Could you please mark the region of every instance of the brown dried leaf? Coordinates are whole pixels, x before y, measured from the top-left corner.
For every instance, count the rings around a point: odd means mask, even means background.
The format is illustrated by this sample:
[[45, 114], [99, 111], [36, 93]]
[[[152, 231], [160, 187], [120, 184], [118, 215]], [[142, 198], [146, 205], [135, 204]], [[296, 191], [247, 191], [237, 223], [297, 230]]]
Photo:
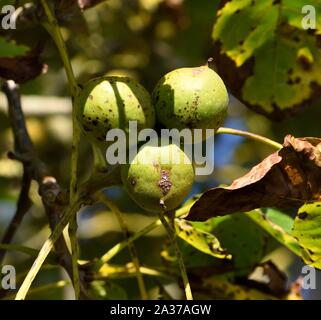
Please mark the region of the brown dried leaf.
[[26, 55], [13, 57], [0, 57], [0, 77], [9, 80], [13, 80], [17, 83], [21, 84], [35, 78], [41, 74], [46, 73], [47, 69], [47, 65], [42, 63], [40, 60], [40, 54], [42, 50], [39, 46], [29, 51]]
[[274, 207], [279, 208], [294, 207], [298, 207], [308, 201], [315, 201], [320, 200], [321, 190], [321, 139], [317, 138], [295, 138], [288, 134], [284, 139], [283, 148], [267, 157], [259, 164], [251, 169], [251, 171], [242, 177], [236, 180], [228, 187], [224, 188], [220, 187], [208, 190], [200, 198], [193, 206], [185, 219], [196, 221], [203, 221], [216, 216], [220, 216], [236, 212], [244, 212], [263, 207]]

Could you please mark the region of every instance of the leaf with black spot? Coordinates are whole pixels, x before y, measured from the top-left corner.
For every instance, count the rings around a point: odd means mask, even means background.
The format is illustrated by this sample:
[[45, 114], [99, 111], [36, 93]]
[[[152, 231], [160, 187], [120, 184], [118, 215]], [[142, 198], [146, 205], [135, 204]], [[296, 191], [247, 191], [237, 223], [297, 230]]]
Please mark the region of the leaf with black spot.
[[268, 207], [274, 207], [282, 209], [289, 207], [299, 207], [307, 201], [317, 201], [321, 199], [321, 138], [296, 138], [289, 135], [284, 138], [283, 148], [264, 159], [261, 163], [254, 167], [247, 174], [236, 180], [228, 187], [219, 187], [206, 191], [192, 207], [185, 219], [195, 221], [203, 221], [213, 217], [220, 216], [237, 212], [247, 212], [257, 208]]
[[[216, 22], [214, 26], [213, 37], [215, 42], [214, 59], [219, 73], [223, 78], [232, 93], [249, 107], [273, 119], [280, 119], [293, 114], [315, 103], [321, 99], [321, 48], [320, 44], [321, 16], [317, 14], [316, 30], [304, 30], [301, 24], [303, 18], [302, 7], [307, 4], [305, 0], [284, 0], [280, 1], [270, 0], [231, 0], [224, 1], [224, 5], [218, 12]], [[321, 12], [321, 1], [313, 2], [316, 12]]]
[[300, 208], [296, 217], [294, 223], [292, 234], [298, 241], [304, 252], [303, 258], [306, 263], [311, 265], [321, 270], [321, 202], [316, 202], [309, 204], [305, 204]]
[[[234, 213], [233, 215], [229, 215], [222, 217], [216, 217], [207, 221], [211, 224], [210, 232], [215, 235], [222, 245], [232, 256], [232, 263], [234, 267], [233, 274], [239, 276], [248, 274], [256, 264], [260, 262], [265, 255], [272, 249], [274, 248], [271, 237], [247, 216], [243, 213]], [[196, 222], [192, 224], [198, 227], [198, 225], [204, 223]]]
[[212, 234], [197, 228], [190, 223], [184, 220], [185, 219], [176, 218], [174, 222], [177, 235], [182, 239], [191, 245], [198, 250], [204, 253], [220, 259], [231, 259], [231, 255], [227, 251], [221, 247], [219, 240]]

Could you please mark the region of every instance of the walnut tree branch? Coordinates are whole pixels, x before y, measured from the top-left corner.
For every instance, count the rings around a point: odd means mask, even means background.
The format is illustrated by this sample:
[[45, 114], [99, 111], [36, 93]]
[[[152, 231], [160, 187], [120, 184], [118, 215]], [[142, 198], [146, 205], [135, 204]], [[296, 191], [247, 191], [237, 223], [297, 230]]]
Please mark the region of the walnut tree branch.
[[[22, 217], [29, 208], [31, 204], [28, 195], [29, 187], [31, 179], [35, 180], [39, 186], [39, 193], [42, 199], [46, 214], [48, 218], [50, 227], [53, 230], [58, 223], [63, 213], [68, 205], [68, 196], [61, 188], [54, 177], [50, 175], [45, 165], [36, 155], [25, 124], [24, 115], [21, 106], [19, 87], [14, 81], [8, 80], [3, 84], [2, 89], [6, 96], [8, 101], [8, 112], [10, 124], [14, 135], [14, 151], [8, 154], [9, 157], [21, 161], [24, 167], [24, 175], [21, 193], [19, 198], [16, 216], [18, 215], [20, 220], [15, 217], [9, 227], [12, 231], [7, 230], [5, 235], [9, 233], [11, 242], [12, 237], [11, 233], [16, 231], [22, 219]], [[62, 234], [55, 243], [55, 250], [58, 257], [59, 263], [67, 272], [72, 280], [72, 271], [71, 256]], [[81, 280], [81, 294], [82, 298], [87, 298], [86, 287], [83, 276]], [[28, 199], [28, 208], [26, 199]]]
[[[29, 198], [29, 192], [31, 181], [31, 179], [24, 165], [23, 174], [20, 193], [18, 198], [17, 207], [16, 211], [5, 232], [1, 240], [1, 244], [10, 244], [13, 238], [25, 215], [31, 206], [31, 201]], [[0, 265], [2, 265], [6, 252], [3, 248], [0, 252]]]

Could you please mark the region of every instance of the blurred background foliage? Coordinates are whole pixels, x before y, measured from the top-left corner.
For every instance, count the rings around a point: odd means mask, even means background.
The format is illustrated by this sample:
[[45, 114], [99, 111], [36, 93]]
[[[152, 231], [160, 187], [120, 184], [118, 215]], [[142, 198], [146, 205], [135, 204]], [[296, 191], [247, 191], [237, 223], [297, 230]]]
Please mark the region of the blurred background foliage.
[[[83, 83], [95, 76], [106, 74], [128, 75], [136, 79], [151, 91], [161, 76], [173, 69], [186, 66], [196, 66], [204, 64], [213, 53], [212, 30], [219, 1], [200, 0], [108, 0], [79, 14], [64, 19], [63, 35], [70, 53], [72, 63], [78, 82]], [[71, 105], [65, 73], [54, 43], [40, 26], [32, 26], [12, 32], [18, 44], [30, 46], [41, 43], [44, 48], [41, 58], [48, 66], [48, 72], [21, 86], [23, 105], [31, 138], [41, 159], [45, 162], [63, 187], [68, 188], [71, 139]], [[193, 195], [223, 183], [228, 184], [259, 162], [272, 151], [269, 147], [239, 137], [220, 135], [215, 137], [215, 170], [211, 177], [199, 177], [193, 189]], [[229, 114], [224, 126], [247, 130], [282, 142], [287, 132], [297, 137], [320, 135], [321, 109], [316, 105], [308, 108], [298, 116], [279, 122], [273, 122], [262, 116], [251, 111], [231, 96]], [[123, 238], [114, 215], [102, 206], [98, 205], [82, 210], [79, 216], [79, 232], [81, 259], [85, 260], [99, 257]], [[13, 142], [6, 114], [6, 103], [4, 95], [0, 92], [0, 234], [2, 234], [14, 212], [19, 189], [22, 170], [20, 163], [7, 159], [6, 153], [12, 149]], [[39, 249], [50, 232], [37, 190], [37, 185], [33, 184], [30, 194], [34, 204], [24, 221], [13, 242]], [[171, 264], [163, 230], [157, 229], [136, 242], [137, 250], [142, 264], [162, 268]], [[131, 232], [138, 231], [155, 219], [145, 215], [120, 188], [113, 188], [107, 192], [118, 204], [123, 212]], [[300, 275], [301, 264], [289, 251], [274, 244], [271, 249], [255, 254], [254, 262], [269, 258], [277, 262], [278, 267], [289, 275], [289, 279], [294, 280]], [[137, 298], [136, 280], [119, 277], [109, 281], [107, 287], [96, 283], [96, 291], [101, 292], [101, 297], [116, 298]], [[215, 258], [196, 251], [182, 242], [188, 267], [207, 267], [213, 265]], [[11, 251], [7, 254], [6, 262], [16, 265], [20, 279], [31, 265], [32, 259], [23, 254]], [[29, 298], [56, 299], [73, 297], [69, 286], [62, 288], [53, 288], [31, 294]], [[47, 266], [41, 272], [34, 285], [48, 284], [62, 279], [61, 268]], [[81, 140], [81, 172], [85, 177], [91, 162], [90, 148], [86, 141]], [[152, 298], [164, 293], [159, 288], [159, 280], [145, 276]], [[126, 264], [129, 260], [129, 251], [125, 250], [111, 261], [115, 264]], [[180, 297], [173, 280], [161, 280], [172, 296]], [[265, 241], [266, 236], [256, 232], [245, 247], [255, 241]], [[235, 232], [243, 231], [244, 224], [253, 223], [245, 219], [241, 225], [235, 224]], [[220, 292], [219, 288], [210, 285], [211, 281], [207, 278], [207, 284], [214, 293]], [[210, 298], [210, 294], [204, 295], [201, 289], [198, 296]], [[309, 291], [307, 298], [317, 298]]]

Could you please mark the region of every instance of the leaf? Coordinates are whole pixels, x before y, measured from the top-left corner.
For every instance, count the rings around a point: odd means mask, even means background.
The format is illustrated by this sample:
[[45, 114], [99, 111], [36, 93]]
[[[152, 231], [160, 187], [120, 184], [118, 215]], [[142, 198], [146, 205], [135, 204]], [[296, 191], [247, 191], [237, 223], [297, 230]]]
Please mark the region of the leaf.
[[268, 248], [267, 244], [269, 236], [264, 232], [248, 217], [242, 213], [234, 213], [236, 214], [220, 217], [212, 218], [210, 221], [212, 225], [212, 232], [219, 240], [221, 244], [232, 256], [232, 262], [234, 266], [234, 272], [239, 275], [248, 273], [267, 253]]
[[305, 204], [300, 208], [296, 217], [294, 223], [292, 234], [298, 241], [304, 252], [303, 258], [306, 263], [311, 265], [321, 270], [321, 245], [320, 247], [321, 239], [321, 202], [316, 202], [311, 204]]
[[226, 250], [222, 249], [220, 243], [216, 237], [212, 234], [204, 231], [195, 227], [190, 223], [183, 219], [175, 218], [175, 229], [178, 236], [198, 250], [206, 254], [222, 259], [231, 259], [231, 256]]
[[[271, 0], [231, 0], [225, 2], [224, 6], [218, 13], [218, 17], [214, 26], [213, 37], [215, 41], [215, 52], [214, 57], [217, 64], [218, 71], [223, 78], [234, 95], [248, 106], [260, 113], [264, 114], [273, 119], [281, 119], [298, 111], [314, 102], [321, 97], [321, 79], [319, 75], [321, 71], [321, 47], [319, 39], [321, 28], [321, 17], [317, 14], [317, 30], [303, 30], [301, 23], [304, 16], [301, 12], [302, 7], [307, 4], [305, 0], [294, 1], [290, 0], [277, 1]], [[317, 12], [321, 12], [321, 1], [313, 4]]]
[[0, 37], [0, 57], [12, 57], [22, 55], [26, 53], [29, 49], [28, 47], [22, 45], [18, 45], [12, 42], [7, 41], [7, 40], [2, 37]]
[[284, 213], [281, 211], [274, 208], [267, 208], [264, 212], [265, 217], [272, 223], [282, 228], [285, 232], [290, 233], [291, 233], [293, 227], [294, 221], [294, 219], [290, 216], [288, 214]]
[[321, 191], [321, 139], [317, 138], [295, 138], [291, 135], [287, 135], [284, 140], [283, 148], [279, 151], [272, 154], [266, 158], [248, 173], [235, 181], [227, 188], [219, 187], [206, 191], [192, 207], [185, 219], [195, 221], [203, 221], [212, 217], [224, 215], [236, 212], [247, 212], [257, 208], [266, 207], [274, 207], [278, 208], [297, 207], [308, 201], [316, 201], [320, 199]]
[[45, 73], [47, 70], [47, 65], [43, 64], [40, 60], [40, 54], [42, 50], [39, 45], [24, 55], [12, 57], [0, 57], [0, 77], [9, 80], [13, 80], [18, 83], [23, 83], [35, 78], [41, 74]]
[[[211, 255], [206, 254], [200, 251], [190, 244], [184, 240], [183, 241], [179, 236], [177, 240], [181, 251], [184, 258], [184, 261], [186, 268], [203, 268], [208, 267], [213, 271], [213, 264], [217, 261], [229, 262], [231, 260], [225, 259], [216, 259]], [[176, 254], [172, 246], [168, 241], [163, 244], [163, 250], [161, 251], [161, 255], [162, 259], [166, 265], [170, 265], [176, 268], [178, 265]], [[224, 263], [224, 271], [227, 269]]]
[[[254, 210], [245, 214], [263, 229], [280, 243], [291, 251], [298, 256], [302, 257], [301, 249], [299, 244], [293, 236], [287, 232], [279, 225], [270, 220], [271, 214], [269, 216], [265, 215], [258, 210]], [[282, 223], [287, 219], [287, 227], [289, 224], [293, 225], [293, 219], [286, 215], [280, 212], [274, 211], [272, 218], [277, 221]]]
[[252, 288], [248, 288], [247, 286], [235, 284], [231, 283], [230, 281], [219, 279], [216, 277], [212, 277], [204, 280], [204, 289], [210, 290], [211, 293], [210, 298], [213, 299], [213, 298], [223, 300], [272, 300], [276, 299], [276, 298], [268, 294]]
[[[288, 280], [285, 274], [277, 268], [273, 262], [269, 260], [257, 266], [254, 272], [247, 278], [239, 278], [232, 281], [224, 276], [213, 275], [205, 277], [199, 276], [199, 278], [193, 278], [192, 287], [194, 288], [193, 292], [199, 299], [199, 293], [196, 289], [201, 288], [201, 297], [209, 299], [254, 300], [268, 300], [272, 299], [291, 300], [302, 300], [301, 289], [301, 283], [298, 282], [292, 283], [288, 287], [287, 284]], [[204, 292], [208, 292], [206, 296], [204, 296]]]
[[[178, 238], [180, 248], [183, 254], [186, 266], [190, 269], [193, 268], [193, 272], [203, 276], [213, 274], [223, 274], [231, 277], [248, 275], [257, 263], [261, 262], [262, 258], [274, 249], [277, 243], [270, 236], [248, 217], [242, 213], [235, 213], [235, 214], [222, 217], [213, 218], [204, 222], [190, 222], [195, 229], [203, 231], [213, 235], [221, 243], [221, 247], [226, 248], [226, 251], [232, 255], [232, 259], [219, 259], [204, 253], [181, 238]], [[172, 250], [171, 246], [167, 245], [164, 249], [161, 255], [168, 263], [176, 263], [175, 258], [175, 254]]]

